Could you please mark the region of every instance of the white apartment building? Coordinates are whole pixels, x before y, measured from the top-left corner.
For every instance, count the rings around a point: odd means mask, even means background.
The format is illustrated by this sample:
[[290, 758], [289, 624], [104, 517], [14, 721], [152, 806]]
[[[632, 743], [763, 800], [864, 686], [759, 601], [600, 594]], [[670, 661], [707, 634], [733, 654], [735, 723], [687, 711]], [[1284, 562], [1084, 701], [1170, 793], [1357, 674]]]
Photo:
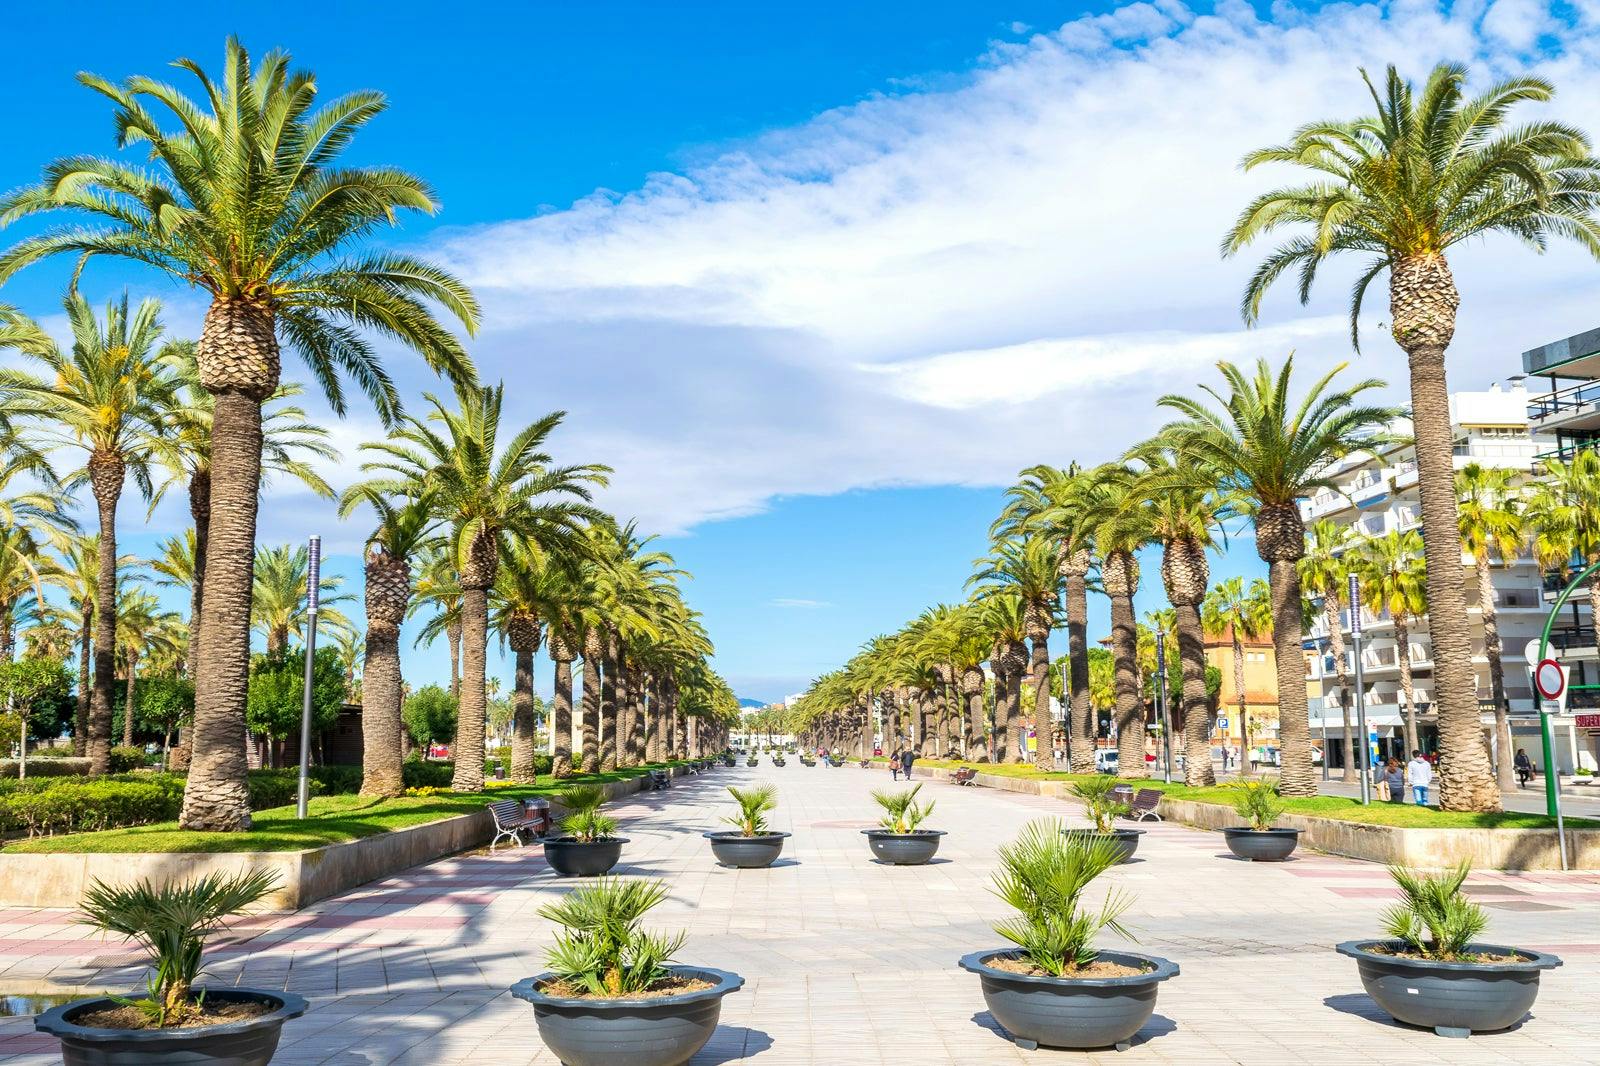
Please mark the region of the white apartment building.
[[[1403, 445], [1350, 455], [1329, 473], [1341, 492], [1324, 491], [1300, 503], [1306, 524], [1328, 518], [1352, 529], [1359, 537], [1381, 536], [1391, 531], [1420, 529], [1421, 520], [1414, 447]], [[1400, 654], [1410, 657], [1419, 736], [1425, 749], [1433, 750], [1436, 729], [1432, 651], [1427, 618], [1410, 620], [1409, 647], [1398, 648], [1392, 617], [1362, 608], [1364, 699], [1369, 729], [1383, 755], [1398, 754], [1403, 747], [1405, 706], [1400, 683]], [[1506, 389], [1497, 384], [1486, 391], [1454, 393], [1449, 400], [1457, 469], [1471, 463], [1533, 473], [1536, 457], [1554, 443], [1529, 431], [1529, 394], [1519, 381]], [[1548, 608], [1542, 592], [1543, 576], [1531, 556], [1526, 554], [1492, 571], [1508, 698], [1512, 715], [1534, 715], [1533, 693], [1523, 659], [1526, 643], [1537, 639]], [[1326, 737], [1332, 767], [1343, 766], [1341, 696], [1324, 616], [1320, 612], [1306, 639], [1312, 737]], [[1492, 738], [1493, 708], [1476, 571], [1470, 556], [1463, 554], [1462, 579], [1472, 623], [1477, 692], [1486, 729]], [[1342, 614], [1347, 672], [1353, 685], [1353, 665], [1348, 604]], [[1530, 721], [1525, 737], [1516, 729], [1512, 741], [1534, 753], [1538, 726]], [[1395, 436], [1410, 436], [1409, 418], [1389, 427]]]

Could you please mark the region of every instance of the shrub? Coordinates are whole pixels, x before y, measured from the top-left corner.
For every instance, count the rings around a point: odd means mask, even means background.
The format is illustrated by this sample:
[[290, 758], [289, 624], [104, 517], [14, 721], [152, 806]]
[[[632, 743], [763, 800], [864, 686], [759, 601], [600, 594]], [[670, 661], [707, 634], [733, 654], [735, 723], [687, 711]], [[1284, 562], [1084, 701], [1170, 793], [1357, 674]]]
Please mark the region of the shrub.
[[1084, 892], [1095, 878], [1121, 861], [1122, 853], [1115, 841], [1065, 831], [1058, 821], [1044, 820], [1028, 824], [1016, 841], [998, 849], [1000, 867], [993, 876], [997, 895], [1020, 914], [1017, 918], [994, 926], [996, 932], [1021, 948], [1030, 962], [1048, 975], [1059, 977], [1092, 963], [1098, 957], [1092, 941], [1103, 928], [1128, 937], [1119, 920], [1132, 898], [1116, 892], [1109, 893], [1098, 911], [1084, 910], [1081, 905]]
[[144, 767], [147, 763], [146, 753], [142, 748], [131, 746], [118, 746], [111, 748], [109, 754], [109, 771], [114, 774], [127, 772]]
[[[260, 810], [290, 805], [296, 802], [298, 795], [298, 769], [266, 769], [249, 771], [248, 776], [249, 803], [252, 810]], [[308, 795], [317, 796], [326, 794], [323, 783], [313, 774], [308, 774]]]
[[[42, 777], [83, 776], [89, 773], [90, 763], [87, 758], [69, 757], [52, 757], [42, 760], [36, 760], [30, 756], [27, 768], [27, 778]], [[0, 778], [18, 778], [19, 762], [13, 759], [0, 760]]]
[[872, 797], [886, 813], [880, 823], [881, 827], [895, 834], [907, 834], [913, 832], [933, 812], [935, 801], [930, 801], [924, 805], [915, 804], [915, 798], [923, 785], [919, 784], [907, 790], [898, 791], [876, 790], [872, 792]]
[[177, 817], [181, 806], [182, 787], [173, 788], [170, 782], [98, 779], [100, 780], [55, 782], [50, 787], [20, 788], [0, 796], [0, 817], [8, 828], [26, 830], [29, 836], [58, 833], [85, 832], [171, 820]]
[[1129, 813], [1130, 807], [1113, 796], [1113, 792], [1118, 783], [1115, 777], [1108, 775], [1099, 775], [1071, 785], [1073, 793], [1084, 801], [1086, 814], [1094, 824], [1096, 832], [1107, 833], [1114, 831], [1116, 818]]
[[592, 995], [618, 997], [644, 993], [670, 975], [665, 967], [687, 938], [682, 932], [666, 936], [647, 933], [639, 926], [642, 916], [667, 898], [664, 882], [606, 877], [540, 909], [539, 914], [563, 927], [547, 954], [547, 965], [563, 985]]
[[29, 760], [42, 759], [61, 759], [77, 757], [73, 749], [69, 744], [53, 747], [42, 747], [29, 753]]
[[1403, 895], [1403, 900], [1384, 913], [1384, 927], [1389, 936], [1405, 945], [1406, 950], [1429, 959], [1453, 961], [1470, 954], [1469, 946], [1487, 928], [1488, 916], [1484, 909], [1460, 893], [1461, 888], [1470, 871], [1470, 864], [1464, 862], [1451, 871], [1437, 874], [1421, 873], [1397, 866], [1390, 867], [1390, 873]]
[[407, 759], [403, 764], [403, 783], [409, 788], [431, 787], [445, 789], [450, 786], [453, 776], [454, 766], [452, 762], [432, 762], [419, 759]]
[[749, 837], [764, 834], [768, 828], [765, 815], [777, 807], [777, 790], [771, 786], [764, 786], [743, 790], [730, 786], [728, 790], [740, 808], [740, 814], [724, 820], [739, 829], [741, 835]]
[[561, 823], [561, 831], [581, 842], [588, 843], [612, 837], [617, 827], [615, 819], [601, 813], [600, 808], [606, 800], [604, 790], [598, 786], [582, 785], [567, 789], [560, 794], [557, 801], [569, 812]]
[[1279, 797], [1277, 780], [1266, 779], [1258, 782], [1251, 782], [1239, 790], [1234, 799], [1234, 809], [1242, 817], [1248, 820], [1252, 829], [1259, 831], [1268, 829], [1287, 807]]

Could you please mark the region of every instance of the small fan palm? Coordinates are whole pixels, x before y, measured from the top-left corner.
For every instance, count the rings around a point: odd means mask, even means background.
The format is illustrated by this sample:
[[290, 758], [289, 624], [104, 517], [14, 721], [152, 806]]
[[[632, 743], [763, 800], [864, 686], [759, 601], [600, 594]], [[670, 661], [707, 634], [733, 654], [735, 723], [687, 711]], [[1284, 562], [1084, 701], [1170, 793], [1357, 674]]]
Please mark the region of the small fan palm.
[[540, 909], [539, 914], [563, 927], [547, 955], [547, 965], [561, 983], [594, 996], [620, 997], [646, 992], [669, 975], [666, 966], [687, 938], [683, 931], [666, 936], [645, 932], [640, 926], [640, 918], [667, 898], [664, 882], [604, 878]]
[[739, 814], [726, 819], [727, 823], [736, 826], [742, 835], [747, 837], [760, 835], [769, 831], [765, 815], [777, 808], [777, 790], [772, 786], [763, 786], [742, 790], [731, 786], [727, 789], [739, 806]]
[[205, 939], [225, 919], [260, 901], [278, 886], [277, 875], [267, 870], [232, 876], [214, 874], [192, 882], [156, 887], [146, 880], [127, 886], [110, 886], [98, 881], [91, 885], [80, 904], [84, 924], [132, 938], [148, 952], [156, 972], [147, 980], [147, 998], [129, 1001], [156, 1027], [176, 1026], [199, 1013], [203, 1005], [191, 989], [200, 972]]
[[1114, 792], [1119, 783], [1115, 777], [1108, 775], [1097, 775], [1086, 780], [1074, 782], [1071, 787], [1074, 795], [1084, 801], [1085, 811], [1099, 833], [1109, 833], [1113, 831], [1116, 817], [1128, 814], [1131, 808], [1115, 796]]
[[1403, 900], [1384, 913], [1384, 927], [1390, 937], [1402, 943], [1408, 951], [1430, 959], [1452, 961], [1470, 954], [1471, 945], [1487, 926], [1488, 916], [1484, 910], [1461, 893], [1461, 888], [1470, 871], [1470, 865], [1464, 862], [1451, 871], [1437, 874], [1422, 873], [1398, 866], [1390, 867], [1390, 873], [1403, 895]]
[[1132, 938], [1118, 920], [1133, 900], [1127, 894], [1112, 891], [1097, 911], [1082, 909], [1082, 896], [1092, 880], [1121, 861], [1121, 851], [1113, 841], [1089, 839], [1068, 831], [1056, 820], [1042, 820], [1028, 824], [1015, 841], [998, 849], [1000, 867], [994, 875], [995, 893], [1018, 913], [1018, 917], [994, 926], [996, 932], [1021, 948], [1029, 961], [1050, 976], [1060, 976], [1093, 963], [1098, 955], [1092, 942], [1103, 929]]
[[886, 814], [880, 823], [881, 827], [895, 834], [907, 834], [913, 832], [933, 812], [935, 801], [919, 805], [914, 801], [922, 786], [918, 784], [909, 789], [899, 791], [875, 790], [870, 794]]
[[1259, 831], [1269, 829], [1286, 808], [1279, 795], [1276, 781], [1271, 779], [1244, 783], [1235, 797], [1234, 806], [1237, 813], [1249, 821], [1251, 829]]
[[561, 831], [581, 842], [590, 843], [614, 836], [618, 822], [599, 810], [606, 800], [606, 795], [601, 787], [594, 785], [581, 785], [565, 789], [558, 797], [560, 803], [569, 813], [561, 822]]

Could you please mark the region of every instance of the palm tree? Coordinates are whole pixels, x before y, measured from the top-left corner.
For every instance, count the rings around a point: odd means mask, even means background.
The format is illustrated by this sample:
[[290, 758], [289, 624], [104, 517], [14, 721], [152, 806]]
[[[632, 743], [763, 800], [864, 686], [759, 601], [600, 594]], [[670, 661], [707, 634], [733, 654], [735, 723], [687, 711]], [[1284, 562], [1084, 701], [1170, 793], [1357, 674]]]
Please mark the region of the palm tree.
[[1369, 538], [1358, 547], [1353, 563], [1361, 580], [1362, 595], [1367, 607], [1375, 612], [1388, 612], [1393, 619], [1401, 688], [1406, 702], [1405, 729], [1406, 751], [1419, 749], [1410, 643], [1410, 622], [1428, 614], [1422, 540], [1416, 532], [1392, 530], [1383, 536]]
[[[164, 359], [177, 379], [177, 398], [158, 443], [160, 461], [168, 476], [159, 485], [151, 503], [152, 510], [168, 491], [181, 486], [187, 494], [193, 526], [190, 571], [179, 584], [190, 592], [190, 634], [197, 633], [202, 611], [203, 589], [211, 515], [211, 439], [214, 403], [211, 394], [202, 386], [195, 343], [178, 342], [168, 346]], [[314, 458], [336, 463], [340, 454], [328, 444], [328, 429], [311, 422], [302, 407], [284, 402], [303, 394], [302, 386], [292, 382], [281, 384], [262, 408], [261, 484], [264, 490], [274, 472], [289, 475], [323, 498], [333, 499], [333, 490], [308, 461]], [[192, 679], [197, 671], [198, 639], [191, 639], [187, 672]]]
[[413, 611], [430, 608], [433, 612], [421, 628], [414, 643], [416, 647], [429, 646], [442, 634], [446, 639], [449, 662], [451, 696], [460, 699], [461, 634], [462, 626], [461, 604], [462, 594], [454, 556], [444, 544], [429, 546], [421, 555], [418, 583], [413, 600]]
[[556, 598], [563, 588], [556, 567], [536, 545], [512, 539], [501, 562], [501, 569], [494, 592], [495, 608], [492, 622], [509, 646], [515, 658], [515, 681], [513, 691], [513, 737], [511, 763], [511, 777], [514, 782], [532, 784], [536, 777], [535, 763], [534, 658], [539, 649], [545, 622], [560, 610]]
[[122, 660], [125, 683], [125, 700], [121, 743], [125, 748], [133, 744], [136, 703], [136, 681], [141, 660], [150, 655], [176, 651], [186, 640], [187, 634], [176, 612], [163, 609], [155, 595], [142, 588], [124, 589], [118, 597], [116, 623], [117, 650]]
[[1170, 394], [1159, 401], [1184, 416], [1161, 431], [1168, 444], [1238, 497], [1254, 521], [1258, 554], [1269, 566], [1280, 719], [1281, 765], [1280, 787], [1285, 795], [1316, 795], [1317, 783], [1310, 742], [1307, 694], [1301, 648], [1304, 610], [1297, 562], [1305, 551], [1305, 531], [1297, 501], [1319, 487], [1332, 487], [1325, 474], [1332, 463], [1360, 447], [1369, 447], [1396, 413], [1391, 409], [1357, 404], [1359, 394], [1382, 385], [1371, 379], [1335, 389], [1333, 380], [1343, 369], [1342, 363], [1316, 382], [1297, 405], [1290, 396], [1293, 362], [1291, 355], [1275, 375], [1264, 359], [1250, 376], [1226, 361], [1218, 364], [1229, 390], [1226, 397], [1207, 385], [1204, 390], [1222, 406], [1217, 411], [1200, 401]]
[[1344, 753], [1343, 780], [1350, 783], [1358, 776], [1357, 747], [1351, 719], [1351, 693], [1341, 620], [1341, 598], [1347, 586], [1350, 570], [1345, 556], [1353, 537], [1350, 529], [1327, 519], [1316, 521], [1310, 528], [1305, 554], [1297, 563], [1303, 588], [1310, 594], [1320, 599], [1325, 624], [1328, 630], [1330, 651], [1333, 657], [1342, 718], [1343, 748]]
[[1030, 651], [1029, 669], [1031, 686], [1035, 694], [1034, 720], [1041, 759], [1048, 759], [1053, 770], [1053, 722], [1051, 718], [1048, 638], [1055, 623], [1062, 564], [1059, 539], [1039, 533], [995, 537], [988, 558], [975, 561], [976, 571], [968, 583], [991, 589], [1011, 589], [1021, 599]]
[[[310, 564], [309, 551], [306, 546], [283, 545], [257, 549], [254, 562], [252, 609], [254, 625], [263, 635], [267, 655], [280, 658], [286, 654], [291, 637], [300, 638], [309, 621], [308, 591]], [[319, 629], [337, 630], [355, 628], [336, 604], [353, 602], [354, 596], [339, 591], [344, 585], [343, 577], [324, 571], [319, 574], [319, 610], [317, 620]]]
[[381, 797], [399, 796], [404, 790], [401, 706], [403, 691], [399, 646], [400, 629], [411, 605], [411, 560], [419, 555], [432, 538], [435, 519], [431, 499], [425, 494], [412, 499], [393, 499], [356, 484], [340, 499], [340, 517], [346, 517], [363, 502], [371, 506], [379, 521], [367, 542], [365, 560], [365, 602], [367, 623], [362, 692], [363, 769], [361, 795]]
[[425, 397], [432, 410], [426, 420], [407, 415], [389, 441], [365, 446], [380, 457], [362, 467], [385, 475], [369, 482], [374, 492], [399, 496], [431, 495], [438, 517], [449, 525], [450, 550], [462, 591], [463, 670], [452, 789], [464, 792], [482, 791], [489, 588], [494, 584], [507, 539], [515, 537], [551, 547], [565, 544], [570, 554], [584, 522], [602, 521], [604, 516], [587, 504], [590, 484], [604, 484], [608, 468], [595, 465], [554, 467], [544, 449], [549, 434], [560, 424], [565, 412], [552, 413], [522, 429], [501, 447], [499, 432], [504, 389], [497, 387], [462, 386], [456, 391], [457, 410], [453, 410], [433, 394]]
[[[995, 698], [994, 722], [996, 761], [1024, 763], [1027, 759], [1024, 728], [1021, 715], [1022, 680], [1029, 664], [1027, 643], [1029, 619], [1025, 601], [1014, 591], [1007, 589], [978, 598], [978, 603], [984, 608], [984, 628], [993, 636], [989, 657], [994, 680]], [[1037, 703], [1034, 710], [1036, 738], [1042, 748], [1052, 744], [1050, 720], [1048, 709], [1041, 712]], [[897, 654], [897, 663], [905, 663]], [[1045, 698], [1050, 696], [1046, 687]]]
[[107, 304], [103, 325], [84, 296], [73, 290], [63, 302], [74, 343], [65, 351], [36, 323], [12, 310], [0, 317], [0, 347], [11, 347], [40, 366], [39, 376], [24, 370], [0, 370], [0, 391], [7, 395], [12, 417], [26, 416], [42, 421], [42, 435], [62, 445], [80, 448], [87, 454], [84, 466], [67, 477], [67, 486], [88, 482], [96, 503], [100, 536], [93, 672], [87, 742], [91, 773], [103, 774], [109, 770], [115, 655], [117, 508], [128, 476], [148, 499], [152, 494], [149, 457], [174, 401], [173, 381], [159, 361], [163, 332], [158, 301], [146, 300], [130, 313], [128, 296]]
[[[27, 265], [58, 255], [123, 258], [146, 264], [206, 293], [210, 302], [197, 351], [202, 383], [214, 398], [211, 468], [211, 519], [203, 596], [192, 759], [179, 823], [186, 829], [241, 831], [250, 825], [245, 756], [245, 699], [248, 679], [251, 579], [261, 465], [261, 406], [278, 388], [282, 343], [300, 352], [336, 413], [346, 410], [340, 372], [359, 383], [388, 423], [400, 415], [398, 392], [372, 347], [375, 335], [414, 351], [456, 383], [475, 377], [469, 357], [429, 306], [437, 303], [473, 332], [479, 319], [475, 299], [452, 275], [430, 264], [396, 252], [358, 254], [352, 246], [405, 211], [432, 212], [437, 205], [423, 182], [395, 168], [340, 165], [339, 157], [361, 129], [386, 108], [382, 94], [361, 90], [314, 108], [317, 87], [311, 73], [290, 70], [288, 54], [270, 51], [257, 65], [237, 40], [228, 40], [221, 77], [214, 81], [191, 59], [178, 63], [201, 83], [199, 103], [158, 80], [137, 76], [119, 85], [86, 73], [79, 80], [113, 102], [119, 144], [149, 147], [139, 166], [85, 154], [47, 166], [42, 182], [0, 198], [0, 224], [51, 211], [77, 216], [66, 225], [27, 237], [0, 256], [0, 283]], [[171, 115], [177, 129], [162, 129], [156, 107]]]
[[1365, 257], [1350, 302], [1352, 341], [1359, 346], [1358, 321], [1367, 287], [1388, 270], [1391, 335], [1408, 356], [1426, 561], [1440, 739], [1441, 807], [1454, 810], [1498, 811], [1500, 800], [1482, 740], [1461, 564], [1445, 359], [1454, 332], [1459, 295], [1444, 253], [1464, 241], [1505, 233], [1540, 251], [1551, 236], [1568, 237], [1600, 258], [1600, 227], [1592, 217], [1600, 196], [1600, 169], [1581, 130], [1549, 120], [1511, 126], [1511, 113], [1519, 103], [1549, 101], [1554, 91], [1550, 83], [1535, 77], [1512, 77], [1469, 99], [1464, 92], [1467, 70], [1454, 63], [1436, 65], [1419, 93], [1390, 66], [1381, 93], [1362, 70], [1376, 112], [1354, 120], [1312, 123], [1299, 129], [1289, 144], [1255, 151], [1244, 159], [1245, 168], [1281, 161], [1311, 171], [1312, 184], [1263, 193], [1244, 210], [1222, 244], [1226, 256], [1275, 230], [1295, 226], [1305, 229], [1271, 252], [1252, 277], [1242, 300], [1246, 321], [1257, 319], [1265, 292], [1286, 270], [1297, 269], [1301, 301], [1308, 302], [1319, 266], [1337, 254], [1353, 252]]
[[1498, 625], [1493, 570], [1495, 559], [1506, 565], [1520, 554], [1529, 537], [1524, 501], [1517, 487], [1518, 473], [1510, 469], [1485, 467], [1475, 462], [1466, 464], [1456, 475], [1455, 484], [1462, 544], [1474, 561], [1490, 676], [1496, 727], [1496, 778], [1502, 792], [1514, 787], [1514, 769], [1502, 645]]
[[[1528, 523], [1536, 532], [1534, 543], [1535, 554], [1543, 567], [1568, 573], [1575, 558], [1585, 565], [1600, 562], [1600, 453], [1587, 449], [1576, 453], [1570, 461], [1544, 460], [1544, 473], [1528, 502]], [[1600, 619], [1600, 581], [1591, 581], [1588, 588], [1591, 617]], [[1597, 650], [1600, 650], [1600, 621], [1595, 624]]]
[[1257, 638], [1272, 629], [1272, 593], [1268, 583], [1259, 579], [1252, 581], [1247, 592], [1242, 577], [1234, 577], [1225, 580], [1213, 588], [1201, 605], [1202, 621], [1206, 631], [1218, 634], [1226, 633], [1230, 635], [1238, 719], [1241, 738], [1239, 772], [1247, 776], [1253, 773], [1250, 758], [1250, 736], [1247, 703], [1243, 640]]
[[1132, 502], [1141, 508], [1152, 537], [1162, 545], [1161, 576], [1173, 613], [1171, 630], [1176, 637], [1182, 680], [1182, 713], [1185, 741], [1185, 784], [1205, 787], [1216, 783], [1210, 753], [1210, 703], [1206, 682], [1205, 632], [1199, 607], [1207, 595], [1210, 572], [1207, 551], [1215, 546], [1214, 530], [1231, 503], [1204, 476], [1204, 471], [1186, 465], [1157, 443], [1135, 449], [1129, 458], [1141, 463], [1131, 487]]
[[1115, 721], [1118, 732], [1119, 773], [1126, 778], [1146, 777], [1145, 746], [1147, 735], [1146, 712], [1138, 676], [1137, 625], [1133, 601], [1138, 589], [1141, 568], [1136, 553], [1151, 540], [1154, 532], [1130, 467], [1106, 463], [1087, 476], [1078, 501], [1093, 529], [1093, 540], [1100, 553], [1101, 588], [1110, 600], [1111, 639], [1116, 699]]
[[18, 623], [31, 617], [37, 619], [41, 609], [47, 607], [43, 591], [43, 582], [53, 575], [49, 560], [41, 556], [39, 543], [27, 527], [15, 527], [0, 531], [0, 664], [12, 662], [15, 657]]

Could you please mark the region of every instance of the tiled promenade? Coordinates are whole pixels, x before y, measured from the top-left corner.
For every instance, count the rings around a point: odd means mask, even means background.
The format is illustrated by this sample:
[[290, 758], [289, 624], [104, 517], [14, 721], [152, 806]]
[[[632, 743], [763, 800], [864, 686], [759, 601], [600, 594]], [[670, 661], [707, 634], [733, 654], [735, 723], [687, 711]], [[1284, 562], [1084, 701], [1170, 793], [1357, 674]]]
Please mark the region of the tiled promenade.
[[[996, 847], [1032, 817], [1078, 815], [1055, 800], [929, 783], [939, 806], [930, 824], [949, 831], [936, 864], [915, 869], [874, 865], [859, 830], [874, 819], [868, 789], [888, 784], [885, 772], [799, 766], [723, 770], [615, 806], [629, 839], [621, 874], [667, 878], [672, 895], [651, 924], [691, 931], [684, 959], [743, 973], [747, 988], [726, 1000], [722, 1029], [694, 1063], [835, 1064], [1185, 1063], [1323, 1063], [1600, 1064], [1600, 874], [1474, 875], [1471, 892], [1491, 910], [1493, 941], [1556, 951], [1567, 964], [1547, 976], [1533, 1018], [1514, 1031], [1449, 1042], [1392, 1024], [1363, 996], [1353, 963], [1332, 953], [1335, 941], [1378, 933], [1378, 915], [1393, 895], [1382, 867], [1312, 854], [1278, 867], [1232, 861], [1216, 834], [1152, 825], [1135, 861], [1107, 876], [1139, 897], [1128, 917], [1143, 950], [1179, 961], [1183, 974], [1162, 987], [1155, 1017], [1128, 1053], [1020, 1052], [998, 1035], [985, 1011], [976, 978], [955, 969], [960, 954], [999, 942], [988, 926], [1006, 912], [987, 890]], [[504, 993], [512, 982], [539, 970], [549, 931], [535, 910], [564, 889], [531, 846], [434, 863], [289, 916], [263, 916], [234, 925], [212, 957], [215, 977], [259, 987], [289, 988], [312, 999], [312, 1012], [288, 1027], [277, 1064], [554, 1064], [537, 1038], [530, 1008]], [[0, 994], [57, 988], [128, 989], [139, 983], [126, 945], [104, 942], [60, 911], [0, 911]], [[762, 872], [715, 867], [700, 832], [716, 826], [729, 805], [723, 784], [774, 780], [782, 790], [778, 826], [795, 834], [780, 865]], [[33, 1035], [31, 1018], [0, 1018], [0, 1063], [56, 1063], [53, 1041]]]

